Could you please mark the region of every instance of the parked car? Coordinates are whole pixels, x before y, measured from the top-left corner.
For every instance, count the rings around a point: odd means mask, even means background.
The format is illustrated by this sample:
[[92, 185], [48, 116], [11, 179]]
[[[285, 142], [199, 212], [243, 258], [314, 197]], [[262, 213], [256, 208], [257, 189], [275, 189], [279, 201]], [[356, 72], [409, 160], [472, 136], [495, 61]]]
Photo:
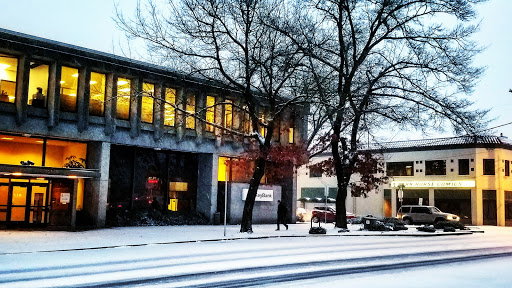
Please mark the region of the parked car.
[[[323, 206], [314, 207], [312, 211], [311, 218], [314, 223], [318, 223], [320, 221], [329, 223], [334, 222], [335, 222], [336, 218], [336, 211], [334, 208], [330, 207]], [[355, 218], [355, 214], [348, 212], [346, 212], [347, 223], [351, 221], [349, 220]]]
[[459, 221], [460, 217], [456, 215], [440, 211], [437, 207], [433, 206], [407, 205], [403, 205], [398, 211], [397, 216], [398, 219], [401, 219], [408, 225], [416, 223], [420, 224], [433, 224], [442, 221]]

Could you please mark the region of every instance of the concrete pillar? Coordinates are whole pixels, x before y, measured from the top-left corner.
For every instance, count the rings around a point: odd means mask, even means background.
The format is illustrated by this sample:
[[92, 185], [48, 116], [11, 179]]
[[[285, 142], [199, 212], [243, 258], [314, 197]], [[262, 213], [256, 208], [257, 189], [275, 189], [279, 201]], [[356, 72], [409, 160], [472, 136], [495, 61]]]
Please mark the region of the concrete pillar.
[[48, 119], [48, 126], [53, 127], [57, 126], [59, 121], [60, 105], [60, 82], [61, 78], [62, 66], [59, 62], [50, 63], [49, 74], [48, 97], [47, 106], [49, 118]]
[[435, 189], [431, 188], [429, 190], [429, 205], [431, 206], [435, 206], [435, 195], [434, 190]]
[[115, 130], [115, 123], [114, 119], [116, 114], [117, 99], [115, 96], [117, 92], [117, 76], [111, 73], [106, 75], [106, 80], [105, 103], [104, 109], [105, 125], [105, 135], [112, 135]]
[[79, 77], [77, 101], [78, 131], [82, 132], [86, 130], [88, 126], [89, 113], [90, 91], [90, 83], [91, 75], [89, 69], [86, 67], [82, 67], [84, 68], [79, 69]]
[[497, 208], [497, 226], [506, 226], [505, 223], [505, 193], [503, 189], [501, 189], [496, 191], [497, 195], [496, 194]]
[[78, 179], [74, 179], [73, 186], [73, 190], [71, 204], [71, 222], [70, 224], [72, 229], [75, 229], [76, 227], [76, 212], [77, 196], [79, 180]]
[[99, 179], [88, 179], [86, 182], [84, 194], [84, 209], [93, 220], [97, 227], [104, 227], [105, 225], [107, 204], [110, 156], [110, 143], [106, 142], [90, 142], [87, 146], [87, 168], [98, 169], [100, 173]]
[[15, 105], [16, 109], [16, 121], [18, 125], [23, 124], [26, 120], [27, 114], [29, 81], [30, 65], [30, 60], [28, 55], [23, 55], [19, 58], [17, 75], [16, 82], [17, 82], [16, 91]]
[[217, 210], [217, 189], [218, 183], [217, 179], [219, 158], [217, 154], [198, 154], [197, 200], [196, 203], [196, 211], [202, 214], [209, 219], [210, 223], [213, 223], [214, 214]]
[[391, 189], [391, 204], [392, 214], [391, 212], [392, 217], [396, 217], [397, 216], [397, 212], [396, 214], [398, 208], [397, 207], [398, 203], [397, 202], [397, 190], [399, 189]]
[[130, 109], [130, 114], [129, 118], [130, 124], [130, 135], [134, 138], [138, 136], [140, 131], [141, 121], [140, 122], [141, 117], [142, 99], [143, 83], [142, 79], [133, 79], [131, 82], [131, 86]]
[[[200, 111], [197, 114], [199, 118], [204, 119], [206, 119], [206, 112], [204, 108], [206, 107], [206, 94], [205, 92], [201, 90], [200, 92], [196, 94], [196, 111]], [[202, 121], [196, 119], [195, 131], [196, 133], [196, 143], [198, 144], [202, 143], [204, 139], [205, 127], [205, 123]]]
[[159, 140], [162, 135], [163, 126], [164, 110], [164, 105], [163, 101], [165, 100], [165, 87], [163, 87], [162, 83], [155, 84], [155, 98], [153, 102], [153, 124], [154, 132], [153, 137], [155, 141]]
[[184, 135], [185, 128], [185, 124], [186, 120], [184, 111], [186, 107], [186, 100], [184, 96], [184, 88], [180, 87], [181, 88], [176, 88], [175, 104], [178, 109], [175, 110], [175, 122], [177, 141], [181, 141]]
[[476, 187], [472, 189], [471, 205], [472, 215], [472, 225], [483, 225], [483, 203], [482, 190], [478, 189], [478, 184]]

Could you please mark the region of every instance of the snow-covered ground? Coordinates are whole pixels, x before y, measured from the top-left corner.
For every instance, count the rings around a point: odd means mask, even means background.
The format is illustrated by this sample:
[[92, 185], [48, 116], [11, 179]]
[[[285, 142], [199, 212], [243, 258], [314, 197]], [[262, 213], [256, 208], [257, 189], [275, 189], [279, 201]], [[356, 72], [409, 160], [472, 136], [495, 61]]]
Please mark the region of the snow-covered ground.
[[[309, 224], [291, 224], [289, 230], [275, 231], [275, 225], [254, 225], [254, 234], [238, 233], [239, 226], [228, 226], [224, 237], [224, 226], [194, 226], [130, 227], [74, 232], [52, 231], [0, 231], [0, 287], [74, 287], [99, 285], [107, 288], [113, 283], [130, 287], [187, 287], [193, 285], [212, 287], [221, 282], [267, 279], [284, 275], [307, 275], [301, 281], [254, 284], [254, 286], [281, 287], [337, 287], [341, 286], [360, 287], [399, 287], [405, 285], [412, 287], [510, 287], [506, 283], [512, 283], [512, 273], [504, 273], [511, 268], [512, 257], [489, 259], [465, 263], [454, 263], [409, 269], [406, 263], [494, 253], [505, 252], [512, 255], [512, 227], [493, 227], [489, 226], [471, 227], [472, 231], [485, 232], [464, 234], [419, 232], [413, 227], [406, 231], [394, 232], [381, 232], [359, 231], [359, 225], [352, 226], [350, 232], [339, 233], [330, 223], [326, 225], [328, 235], [308, 235]], [[377, 267], [390, 264], [399, 270], [349, 274], [332, 277], [313, 278], [324, 271]], [[422, 235], [431, 237], [413, 237]]]
[[[240, 225], [227, 225], [226, 230], [226, 236], [224, 236], [224, 226], [205, 225], [201, 226], [163, 226], [129, 227], [109, 228], [77, 232], [59, 231], [40, 231], [6, 230], [0, 231], [0, 253], [11, 253], [58, 250], [144, 244], [192, 241], [268, 237], [299, 237], [303, 236], [318, 237], [323, 236], [307, 234], [311, 225], [307, 223], [290, 224], [289, 230], [285, 230], [281, 225], [281, 231], [275, 231], [277, 225], [253, 225], [253, 234], [239, 233]], [[361, 225], [349, 225], [350, 232], [341, 233], [331, 224], [322, 224], [327, 230], [327, 236], [391, 236], [395, 235], [410, 236], [414, 235], [421, 236], [444, 235], [453, 234], [443, 232], [439, 230], [435, 233], [418, 232], [415, 226], [409, 226], [409, 230], [390, 232], [360, 231]], [[509, 233], [512, 237], [512, 227], [502, 227], [483, 226], [479, 227], [470, 227], [471, 231], [493, 233], [497, 231], [501, 233]], [[470, 232], [457, 230], [457, 233], [472, 233]]]

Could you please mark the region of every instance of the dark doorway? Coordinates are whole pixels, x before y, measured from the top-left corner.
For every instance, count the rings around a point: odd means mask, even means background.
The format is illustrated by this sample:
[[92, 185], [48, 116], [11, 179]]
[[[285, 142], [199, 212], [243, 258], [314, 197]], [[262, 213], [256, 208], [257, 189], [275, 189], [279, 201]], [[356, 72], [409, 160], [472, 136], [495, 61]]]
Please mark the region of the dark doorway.
[[484, 190], [482, 191], [483, 201], [483, 224], [486, 225], [497, 225], [497, 210], [496, 195], [496, 191], [494, 190]]

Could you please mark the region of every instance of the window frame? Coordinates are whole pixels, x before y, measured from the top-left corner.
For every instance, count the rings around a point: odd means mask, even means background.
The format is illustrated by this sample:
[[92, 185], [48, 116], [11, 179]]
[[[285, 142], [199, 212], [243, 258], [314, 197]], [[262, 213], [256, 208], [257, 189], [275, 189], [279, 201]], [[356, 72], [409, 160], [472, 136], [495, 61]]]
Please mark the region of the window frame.
[[[483, 175], [487, 175], [492, 176], [496, 174], [496, 170], [495, 159], [483, 159]], [[491, 173], [491, 169], [492, 167], [492, 171]]]
[[[447, 170], [446, 167], [446, 160], [425, 160], [425, 175], [428, 176], [439, 176], [446, 175]], [[435, 172], [437, 167], [435, 167], [436, 163], [442, 163], [439, 169], [443, 169], [438, 171], [441, 171], [439, 172]]]

